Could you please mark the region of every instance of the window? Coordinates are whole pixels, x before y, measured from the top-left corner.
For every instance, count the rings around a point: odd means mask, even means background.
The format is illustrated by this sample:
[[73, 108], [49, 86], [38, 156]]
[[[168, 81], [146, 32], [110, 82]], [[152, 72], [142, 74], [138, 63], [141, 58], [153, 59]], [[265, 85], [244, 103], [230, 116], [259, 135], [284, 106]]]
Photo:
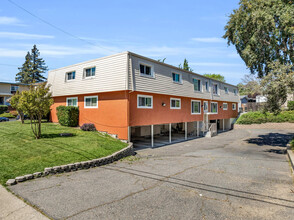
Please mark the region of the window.
[[73, 106], [77, 107], [78, 105], [78, 98], [76, 97], [70, 97], [72, 98], [67, 98], [66, 101], [66, 105], [69, 106]]
[[19, 86], [15, 85], [11, 85], [11, 92], [16, 92], [19, 88]]
[[228, 104], [227, 103], [223, 103], [223, 110], [227, 110], [228, 108]]
[[171, 98], [170, 101], [170, 109], [181, 109], [181, 99], [173, 98]]
[[199, 91], [200, 93], [201, 89], [201, 80], [197, 79], [193, 79], [194, 89], [194, 91]]
[[138, 95], [137, 98], [137, 107], [140, 108], [153, 108], [153, 98], [152, 96]]
[[207, 80], [205, 83], [205, 88], [208, 93], [209, 91], [209, 82]]
[[66, 73], [66, 81], [73, 80], [75, 79], [75, 71], [70, 72]]
[[232, 110], [236, 110], [236, 103], [233, 103], [232, 106]]
[[193, 100], [191, 102], [191, 114], [201, 114], [201, 101], [197, 101]]
[[224, 87], [224, 90], [227, 95], [229, 92], [228, 87]]
[[235, 89], [233, 91], [235, 96], [236, 94], [237, 96], [237, 90]]
[[215, 84], [213, 86], [213, 94], [218, 95], [219, 94], [218, 91], [218, 86], [219, 85]]
[[144, 76], [154, 77], [153, 76], [152, 67], [144, 64], [140, 64], [140, 74]]
[[84, 78], [90, 78], [95, 76], [96, 68], [97, 67], [94, 67], [90, 68], [86, 68], [84, 71]]
[[87, 96], [85, 97], [84, 98], [84, 108], [98, 108], [98, 96]]
[[182, 75], [177, 73], [172, 73], [173, 82], [178, 83], [182, 83]]
[[203, 111], [205, 112], [208, 112], [208, 101], [204, 101], [203, 105], [204, 103], [203, 107]]
[[211, 102], [211, 113], [216, 113], [217, 115], [218, 111], [218, 103], [216, 102]]

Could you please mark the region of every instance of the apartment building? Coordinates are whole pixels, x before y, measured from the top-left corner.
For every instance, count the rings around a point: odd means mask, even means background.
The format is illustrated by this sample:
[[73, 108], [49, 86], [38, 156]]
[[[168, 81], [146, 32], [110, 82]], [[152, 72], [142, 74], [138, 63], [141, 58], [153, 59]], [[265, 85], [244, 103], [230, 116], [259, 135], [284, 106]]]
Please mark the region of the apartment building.
[[237, 105], [239, 98], [237, 87], [232, 85], [208, 78], [198, 74], [180, 69], [176, 67], [130, 52], [121, 53], [49, 71], [48, 79], [55, 102], [51, 109], [52, 122], [58, 122], [56, 109], [59, 105], [78, 106], [80, 111], [79, 124], [90, 123], [95, 124], [97, 130], [115, 134], [120, 139], [131, 141], [138, 145], [145, 145], [156, 146], [197, 137], [198, 136], [205, 135], [213, 129], [224, 130], [230, 129], [233, 121], [238, 115]]
[[17, 90], [21, 91], [30, 89], [29, 88], [28, 85], [19, 83], [18, 83], [0, 82], [0, 105], [6, 105], [11, 106], [9, 105], [11, 104], [6, 101], [15, 94]]

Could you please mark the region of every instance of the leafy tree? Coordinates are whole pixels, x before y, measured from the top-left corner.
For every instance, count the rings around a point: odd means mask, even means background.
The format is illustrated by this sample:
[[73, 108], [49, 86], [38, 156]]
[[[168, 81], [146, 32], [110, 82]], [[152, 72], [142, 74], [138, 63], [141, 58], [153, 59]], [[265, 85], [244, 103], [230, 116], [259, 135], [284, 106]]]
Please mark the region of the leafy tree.
[[24, 124], [24, 114], [20, 108], [19, 105], [19, 100], [20, 102], [21, 95], [19, 91], [17, 91], [10, 99], [10, 101], [9, 101], [12, 107], [15, 108], [19, 115], [21, 120], [22, 124]]
[[165, 63], [166, 58], [162, 58], [164, 59], [159, 59], [156, 61], [160, 62]]
[[47, 79], [42, 75], [42, 74], [46, 72], [48, 69], [43, 58], [40, 58], [40, 53], [35, 44], [30, 52], [32, 53], [28, 52], [26, 56], [24, 64], [19, 69], [20, 73], [17, 73], [15, 80], [18, 82], [29, 84], [43, 82]]
[[249, 75], [245, 75], [243, 79], [242, 77], [242, 82], [237, 85], [240, 95], [247, 95], [250, 97], [256, 97], [254, 96], [259, 95], [263, 92], [262, 91], [260, 84], [260, 79], [255, 76], [251, 74], [247, 74]]
[[281, 111], [281, 107], [287, 100], [287, 95], [290, 93], [294, 93], [294, 66], [292, 65], [281, 65], [278, 60], [270, 65], [270, 67], [272, 70], [269, 74], [262, 79], [261, 84], [263, 88], [263, 94], [267, 97], [267, 101], [264, 107], [264, 112], [268, 111], [272, 112], [276, 115]]
[[261, 78], [272, 72], [271, 63], [277, 61], [281, 64], [285, 65], [294, 63], [294, 0], [240, 0], [239, 8], [233, 11], [225, 28], [226, 33], [223, 37], [227, 40], [229, 45], [232, 44], [235, 46], [238, 53], [253, 74], [257, 74]]
[[218, 80], [222, 82], [225, 82], [225, 77], [220, 74], [202, 74], [205, 76], [213, 79]]
[[189, 71], [193, 72], [192, 71], [194, 70], [190, 67], [189, 66], [188, 61], [185, 57], [183, 65], [181, 64], [179, 64], [179, 68]]
[[41, 138], [41, 130], [42, 118], [49, 113], [50, 109], [50, 107], [53, 103], [53, 100], [49, 91], [50, 87], [46, 87], [45, 83], [42, 84], [37, 86], [38, 87], [31, 86], [29, 90], [27, 91], [21, 91], [19, 101], [16, 107], [29, 116], [30, 120], [31, 128], [36, 138], [37, 139]]

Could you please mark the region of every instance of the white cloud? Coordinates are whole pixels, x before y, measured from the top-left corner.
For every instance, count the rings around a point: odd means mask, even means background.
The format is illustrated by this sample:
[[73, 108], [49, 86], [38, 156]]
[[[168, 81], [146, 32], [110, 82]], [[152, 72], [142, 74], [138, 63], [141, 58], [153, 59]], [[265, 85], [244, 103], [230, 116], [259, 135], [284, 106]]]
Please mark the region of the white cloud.
[[31, 34], [15, 32], [0, 32], [0, 38], [18, 39], [50, 39], [55, 38], [55, 37], [51, 35], [47, 35]]
[[192, 38], [193, 41], [205, 43], [224, 43], [225, 41], [224, 39], [216, 37], [208, 37], [204, 38]]
[[18, 18], [14, 17], [12, 17], [0, 16], [0, 25], [12, 25], [21, 26], [25, 26]]
[[17, 57], [23, 57], [25, 56], [27, 52], [26, 50], [12, 49], [0, 48], [0, 57], [12, 57], [16, 58]]

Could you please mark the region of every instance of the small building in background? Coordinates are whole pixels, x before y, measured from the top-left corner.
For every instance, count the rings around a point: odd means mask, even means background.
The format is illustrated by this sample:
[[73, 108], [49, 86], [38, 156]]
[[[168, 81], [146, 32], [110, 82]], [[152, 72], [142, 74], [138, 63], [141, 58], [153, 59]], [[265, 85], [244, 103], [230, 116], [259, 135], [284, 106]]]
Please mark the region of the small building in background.
[[29, 85], [20, 83], [1, 82], [0, 82], [0, 105], [6, 105], [10, 106], [10, 103], [6, 101], [13, 96], [16, 92], [17, 91], [22, 91], [27, 90], [29, 89]]

